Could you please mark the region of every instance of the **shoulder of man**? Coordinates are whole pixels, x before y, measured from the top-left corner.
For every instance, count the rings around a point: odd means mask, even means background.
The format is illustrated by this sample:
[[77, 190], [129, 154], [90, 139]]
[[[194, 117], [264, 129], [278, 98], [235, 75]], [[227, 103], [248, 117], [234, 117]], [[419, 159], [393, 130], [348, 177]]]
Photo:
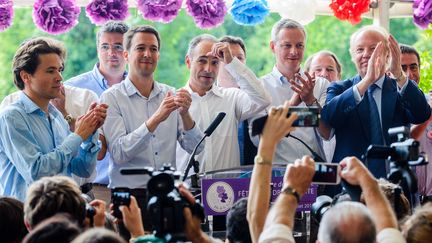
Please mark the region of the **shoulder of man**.
[[92, 71], [88, 71], [88, 72], [83, 73], [73, 77], [65, 81], [64, 84], [72, 86], [78, 86], [84, 82], [87, 82], [91, 79], [93, 79]]

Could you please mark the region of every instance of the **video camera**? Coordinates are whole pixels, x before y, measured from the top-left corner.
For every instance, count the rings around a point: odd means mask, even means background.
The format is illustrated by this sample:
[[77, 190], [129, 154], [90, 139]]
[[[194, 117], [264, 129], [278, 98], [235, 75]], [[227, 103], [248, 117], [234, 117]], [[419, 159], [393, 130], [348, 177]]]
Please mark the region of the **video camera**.
[[183, 214], [183, 210], [186, 206], [191, 209], [192, 214], [204, 221], [204, 209], [198, 201], [191, 205], [185, 198], [180, 195], [177, 185], [180, 179], [181, 172], [177, 171], [169, 164], [164, 164], [163, 167], [156, 171], [150, 167], [146, 167], [143, 169], [121, 169], [121, 173], [130, 175], [135, 174], [148, 174], [152, 178], [148, 181], [147, 188], [150, 198], [147, 206], [154, 232], [156, 237], [163, 238], [168, 242], [175, 241], [186, 241], [185, 228], [185, 219]]
[[396, 142], [392, 143], [390, 146], [370, 145], [362, 159], [374, 158], [375, 159], [386, 159], [390, 161], [390, 169], [387, 178], [390, 182], [399, 185], [403, 188], [404, 193], [412, 199], [413, 195], [417, 192], [417, 179], [410, 166], [426, 165], [428, 163], [420, 153], [420, 143], [412, 138], [409, 138], [410, 132], [410, 127], [395, 127], [388, 130], [390, 138], [396, 138]]

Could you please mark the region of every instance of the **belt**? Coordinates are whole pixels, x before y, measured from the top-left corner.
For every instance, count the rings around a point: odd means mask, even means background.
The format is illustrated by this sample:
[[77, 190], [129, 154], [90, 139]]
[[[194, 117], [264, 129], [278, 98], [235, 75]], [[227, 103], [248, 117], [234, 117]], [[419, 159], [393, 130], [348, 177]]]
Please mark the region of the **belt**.
[[86, 194], [92, 190], [93, 186], [93, 184], [91, 183], [86, 183], [80, 186], [80, 188], [82, 193]]

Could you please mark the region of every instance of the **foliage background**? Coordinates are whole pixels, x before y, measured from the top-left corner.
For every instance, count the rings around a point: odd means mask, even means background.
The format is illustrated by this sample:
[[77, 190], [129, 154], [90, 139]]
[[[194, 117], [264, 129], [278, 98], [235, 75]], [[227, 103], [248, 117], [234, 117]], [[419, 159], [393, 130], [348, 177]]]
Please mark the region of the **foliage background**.
[[[241, 37], [246, 41], [248, 65], [259, 76], [271, 71], [274, 64], [274, 58], [269, 47], [270, 32], [273, 24], [280, 19], [279, 15], [274, 13], [269, 16], [263, 24], [251, 27], [242, 26], [233, 22], [230, 15], [226, 16], [224, 24], [217, 28], [210, 30], [204, 30], [197, 28], [191, 17], [182, 10], [177, 18], [171, 23], [167, 24], [155, 23], [144, 20], [136, 9], [130, 9], [131, 15], [127, 21], [130, 25], [149, 24], [155, 26], [160, 32], [162, 40], [161, 49], [161, 56], [156, 74], [157, 80], [179, 88], [184, 85], [188, 77], [188, 71], [184, 63], [184, 58], [189, 40], [200, 33], [209, 33], [219, 37], [227, 34]], [[324, 49], [332, 50], [340, 58], [343, 66], [343, 78], [350, 77], [356, 73], [348, 51], [349, 43], [349, 36], [362, 25], [371, 24], [371, 20], [364, 19], [361, 24], [354, 26], [347, 22], [342, 22], [332, 16], [318, 16], [313, 22], [306, 26], [308, 37], [305, 59], [314, 52]], [[32, 8], [16, 8], [13, 26], [0, 34], [0, 99], [16, 90], [12, 82], [11, 61], [14, 54], [20, 43], [29, 38], [36, 36], [50, 36], [35, 27], [31, 15]], [[96, 28], [85, 15], [86, 10], [82, 9], [78, 25], [69, 32], [54, 37], [64, 42], [68, 50], [64, 80], [68, 79], [83, 72], [91, 70], [97, 60], [95, 41]], [[399, 42], [415, 46], [421, 53], [422, 60], [421, 87], [425, 92], [431, 90], [432, 72], [431, 68], [432, 30], [423, 31], [414, 26], [410, 17], [403, 19], [392, 19], [390, 23], [390, 31]]]

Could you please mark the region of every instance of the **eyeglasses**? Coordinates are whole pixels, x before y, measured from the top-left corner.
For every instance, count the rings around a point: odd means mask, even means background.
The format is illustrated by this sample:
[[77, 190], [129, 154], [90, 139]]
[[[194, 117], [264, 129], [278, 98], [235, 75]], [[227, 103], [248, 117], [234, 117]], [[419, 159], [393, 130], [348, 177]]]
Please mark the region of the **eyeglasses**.
[[408, 69], [408, 68], [412, 71], [417, 71], [419, 67], [418, 66], [416, 63], [412, 63], [414, 64], [406, 65], [401, 65], [402, 68], [405, 73]]
[[[112, 50], [113, 50], [117, 52], [122, 52], [124, 49], [122, 45], [120, 44], [114, 44], [112, 45], [111, 46]], [[110, 45], [108, 44], [103, 44], [100, 46], [100, 50], [106, 52], [110, 49]]]

